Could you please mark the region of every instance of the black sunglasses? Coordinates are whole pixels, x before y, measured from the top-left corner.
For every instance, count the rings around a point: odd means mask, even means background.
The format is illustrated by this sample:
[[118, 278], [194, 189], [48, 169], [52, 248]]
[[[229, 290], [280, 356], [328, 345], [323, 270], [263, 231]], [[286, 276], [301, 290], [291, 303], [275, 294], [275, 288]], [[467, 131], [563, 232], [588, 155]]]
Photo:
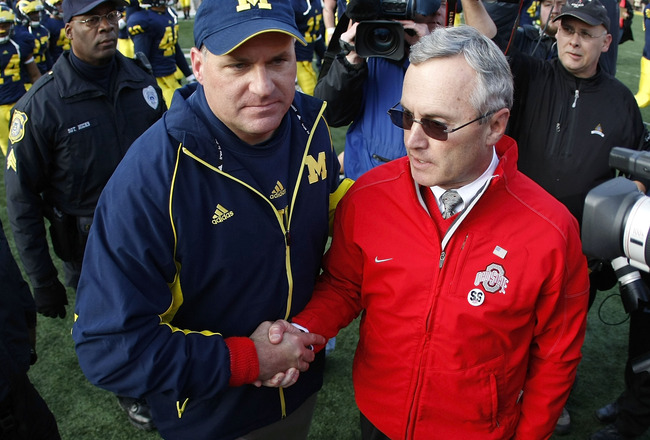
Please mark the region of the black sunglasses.
[[388, 110], [389, 115], [393, 124], [398, 127], [405, 130], [410, 130], [414, 122], [421, 125], [426, 135], [434, 139], [441, 141], [446, 141], [448, 138], [448, 134], [459, 130], [473, 123], [481, 120], [492, 115], [495, 111], [488, 112], [458, 127], [451, 129], [445, 124], [435, 120], [425, 118], [417, 119], [414, 118], [412, 113], [407, 111], [399, 110], [396, 107], [400, 104], [396, 104], [394, 107]]

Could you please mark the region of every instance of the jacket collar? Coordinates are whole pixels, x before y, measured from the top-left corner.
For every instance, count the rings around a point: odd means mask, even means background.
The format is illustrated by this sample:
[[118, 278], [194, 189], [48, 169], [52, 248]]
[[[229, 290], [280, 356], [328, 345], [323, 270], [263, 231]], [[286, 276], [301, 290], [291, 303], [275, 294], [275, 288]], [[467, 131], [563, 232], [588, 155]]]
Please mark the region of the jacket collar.
[[607, 73], [602, 70], [600, 65], [597, 66], [597, 71], [595, 75], [589, 78], [577, 78], [564, 67], [558, 58], [551, 60], [555, 64], [555, 68], [559, 73], [563, 79], [573, 87], [578, 88], [581, 90], [591, 90], [600, 87], [602, 83], [608, 75]]
[[[217, 167], [226, 159], [223, 149], [215, 148], [214, 130], [207, 126], [209, 119], [200, 115], [202, 111], [210, 111], [207, 103], [203, 102], [197, 105], [191, 97], [195, 92], [200, 94], [202, 86], [198, 83], [192, 83], [176, 91], [171, 107], [164, 116], [165, 123], [169, 135], [181, 144], [194, 155]], [[313, 97], [296, 93], [293, 103], [294, 107], [300, 108], [300, 122], [304, 124], [306, 130], [311, 131], [316, 123], [315, 116], [319, 114], [323, 102]], [[197, 108], [204, 104], [206, 108]]]
[[[53, 67], [52, 74], [57, 85], [58, 91], [62, 99], [72, 99], [77, 98], [84, 99], [95, 96], [106, 95], [102, 88], [90, 81], [85, 80], [77, 74], [70, 61], [70, 52], [66, 51], [59, 58]], [[141, 70], [131, 62], [127, 62], [124, 56], [117, 51], [115, 55], [116, 71], [116, 83], [119, 87], [130, 86], [135, 88], [141, 87], [144, 80], [144, 71]]]

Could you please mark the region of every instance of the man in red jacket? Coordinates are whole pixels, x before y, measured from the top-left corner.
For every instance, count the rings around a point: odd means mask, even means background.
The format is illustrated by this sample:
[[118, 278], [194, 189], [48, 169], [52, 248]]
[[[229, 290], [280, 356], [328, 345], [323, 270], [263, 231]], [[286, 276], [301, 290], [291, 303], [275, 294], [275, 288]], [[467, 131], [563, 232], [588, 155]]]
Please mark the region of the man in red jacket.
[[[407, 156], [372, 170], [357, 180], [337, 208], [332, 245], [325, 259], [323, 273], [306, 308], [292, 322], [305, 330], [330, 338], [362, 313], [359, 341], [353, 365], [355, 396], [360, 412], [363, 439], [543, 439], [551, 436], [573, 383], [585, 333], [588, 292], [587, 262], [581, 251], [577, 221], [564, 206], [516, 169], [517, 144], [504, 134], [512, 103], [512, 78], [506, 59], [496, 45], [469, 26], [437, 30], [412, 48], [401, 101], [388, 111], [391, 122], [403, 129]], [[270, 328], [271, 340], [279, 340], [283, 331], [298, 331], [283, 320]]]

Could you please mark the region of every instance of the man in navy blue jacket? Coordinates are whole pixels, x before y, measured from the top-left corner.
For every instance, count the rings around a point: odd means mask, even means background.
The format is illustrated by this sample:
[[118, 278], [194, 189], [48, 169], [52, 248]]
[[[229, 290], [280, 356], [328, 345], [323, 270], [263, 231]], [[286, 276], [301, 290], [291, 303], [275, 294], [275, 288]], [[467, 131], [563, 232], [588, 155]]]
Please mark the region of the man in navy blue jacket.
[[[118, 394], [146, 398], [158, 430], [165, 439], [306, 438], [322, 378], [323, 355], [314, 356], [309, 344], [326, 342], [320, 336], [304, 333], [292, 334], [295, 344], [273, 345], [268, 340], [269, 321], [292, 316], [301, 311], [311, 296], [328, 236], [330, 202], [336, 200], [339, 166], [323, 114], [326, 103], [295, 91], [296, 60], [293, 41], [302, 41], [289, 0], [204, 0], [194, 22], [195, 47], [191, 49], [191, 61], [198, 83], [178, 90], [167, 113], [133, 144], [100, 197], [87, 247], [77, 297], [73, 334], [82, 371], [92, 383]], [[294, 383], [299, 370], [301, 379], [289, 388], [258, 387], [263, 383], [288, 385]]]

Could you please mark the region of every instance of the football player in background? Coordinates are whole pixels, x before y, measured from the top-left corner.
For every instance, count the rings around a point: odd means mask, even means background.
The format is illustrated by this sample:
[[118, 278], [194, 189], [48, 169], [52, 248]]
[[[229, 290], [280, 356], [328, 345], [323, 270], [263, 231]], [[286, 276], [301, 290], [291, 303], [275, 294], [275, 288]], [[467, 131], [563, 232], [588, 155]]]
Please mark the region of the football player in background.
[[154, 75], [160, 88], [162, 89], [165, 101], [168, 107], [171, 105], [171, 100], [175, 90], [182, 85], [176, 75], [177, 67], [188, 82], [194, 81], [194, 76], [180, 47], [178, 40], [178, 18], [175, 11], [170, 8], [166, 0], [140, 0], [141, 9], [127, 16], [127, 28], [134, 45], [134, 53], [142, 52], [149, 61]]
[[[18, 99], [26, 93], [25, 82], [32, 83], [41, 76], [33, 58], [32, 47], [23, 39], [14, 36], [15, 14], [11, 9], [4, 5], [0, 5], [0, 145], [3, 155], [7, 154], [10, 111]], [[28, 78], [24, 78], [24, 72], [28, 73]]]
[[43, 3], [39, 0], [20, 0], [15, 4], [16, 17], [20, 23], [16, 27], [16, 33], [27, 32], [33, 39], [34, 46], [33, 49], [33, 55], [37, 66], [41, 74], [43, 74], [50, 70], [53, 64], [49, 52], [49, 48], [50, 32], [41, 23], [41, 17], [44, 10]]
[[297, 41], [295, 44], [297, 67], [297, 82], [302, 92], [312, 96], [318, 79], [318, 75], [313, 63], [315, 53], [321, 60], [324, 55], [325, 49], [324, 39], [322, 30], [323, 24], [323, 8], [320, 1], [314, 0], [292, 0], [293, 7], [295, 13], [296, 25], [307, 43], [306, 47]]
[[46, 13], [42, 18], [41, 23], [50, 33], [49, 48], [49, 54], [52, 66], [64, 51], [70, 49], [70, 41], [65, 33], [65, 25], [63, 18], [62, 0], [44, 0], [44, 6]]

